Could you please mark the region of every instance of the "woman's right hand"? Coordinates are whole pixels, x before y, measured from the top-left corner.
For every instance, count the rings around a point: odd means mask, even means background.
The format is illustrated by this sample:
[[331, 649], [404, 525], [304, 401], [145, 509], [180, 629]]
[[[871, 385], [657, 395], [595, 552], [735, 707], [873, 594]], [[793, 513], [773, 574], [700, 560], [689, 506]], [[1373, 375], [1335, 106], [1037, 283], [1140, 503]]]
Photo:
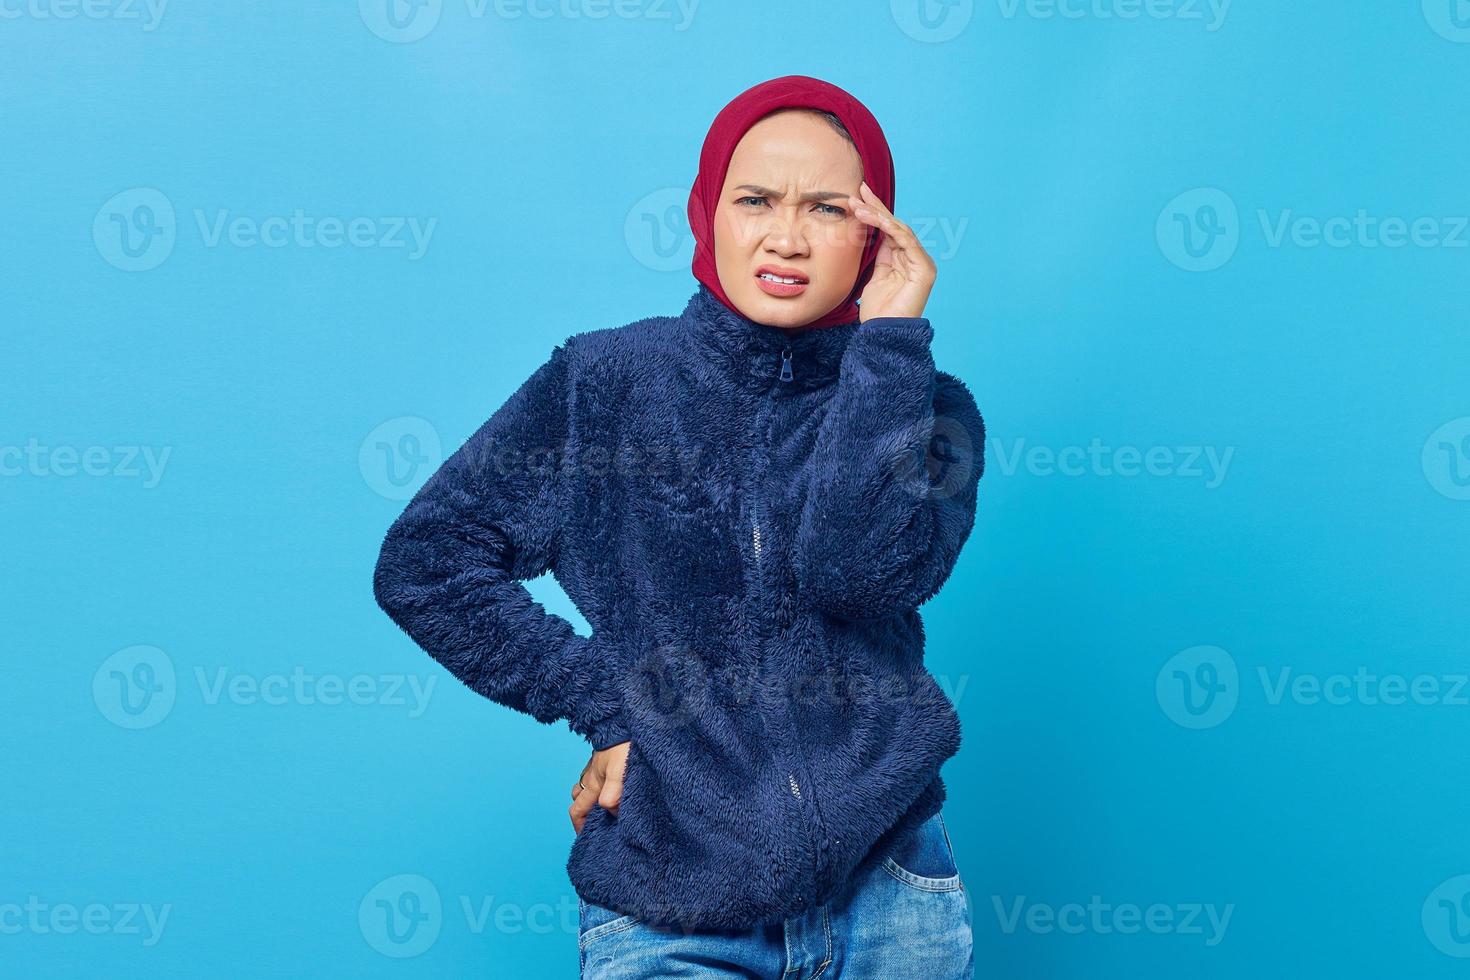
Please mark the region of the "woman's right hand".
[[569, 809], [569, 815], [576, 831], [580, 835], [586, 817], [594, 804], [599, 804], [615, 815], [621, 798], [623, 779], [630, 743], [626, 741], [595, 752], [581, 774], [579, 785], [574, 785], [571, 790], [573, 801]]

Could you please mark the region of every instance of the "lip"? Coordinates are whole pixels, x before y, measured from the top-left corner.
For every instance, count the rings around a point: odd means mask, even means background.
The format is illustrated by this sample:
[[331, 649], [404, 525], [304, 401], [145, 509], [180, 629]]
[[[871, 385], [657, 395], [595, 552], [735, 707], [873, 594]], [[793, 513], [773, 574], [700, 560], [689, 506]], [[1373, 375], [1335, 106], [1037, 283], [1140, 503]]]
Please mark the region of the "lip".
[[[793, 268], [767, 264], [760, 266], [754, 276], [759, 287], [767, 294], [779, 297], [794, 297], [804, 292], [808, 286], [810, 281], [807, 275]], [[774, 282], [761, 277], [762, 272], [786, 278], [796, 278], [803, 281], [793, 284]]]

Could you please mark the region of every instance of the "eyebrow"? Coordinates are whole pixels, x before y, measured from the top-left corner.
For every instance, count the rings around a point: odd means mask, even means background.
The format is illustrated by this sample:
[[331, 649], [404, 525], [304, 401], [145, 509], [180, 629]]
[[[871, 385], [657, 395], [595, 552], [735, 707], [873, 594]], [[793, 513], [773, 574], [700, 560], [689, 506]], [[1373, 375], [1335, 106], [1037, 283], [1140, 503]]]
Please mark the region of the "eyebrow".
[[[832, 191], [812, 191], [804, 194], [800, 197], [799, 202], [818, 201], [825, 201], [833, 199], [845, 199], [853, 195]], [[735, 190], [748, 190], [758, 196], [779, 198], [782, 196], [775, 190], [757, 185], [744, 184], [736, 186]]]

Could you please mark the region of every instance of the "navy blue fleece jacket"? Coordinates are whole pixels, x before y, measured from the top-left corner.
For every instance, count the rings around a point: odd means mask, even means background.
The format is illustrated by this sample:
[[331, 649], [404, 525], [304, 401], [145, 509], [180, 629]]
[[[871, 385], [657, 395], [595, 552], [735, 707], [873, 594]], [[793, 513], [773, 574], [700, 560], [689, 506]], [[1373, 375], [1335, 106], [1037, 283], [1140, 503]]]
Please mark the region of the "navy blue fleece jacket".
[[[928, 319], [885, 317], [786, 334], [733, 312], [700, 283], [683, 312], [575, 334], [562, 344], [422, 487], [387, 533], [373, 578], [377, 602], [412, 639], [475, 692], [548, 723], [563, 719], [595, 748], [631, 742], [618, 814], [595, 805], [571, 847], [566, 870], [584, 899], [653, 922], [700, 928], [741, 928], [785, 918], [828, 900], [854, 872], [940, 808], [946, 793], [937, 770], [960, 746], [959, 717], [923, 662], [925, 634], [917, 608], [944, 584], [973, 526], [984, 444], [983, 420], [966, 385], [934, 367]], [[550, 570], [593, 628], [587, 637], [534, 601], [522, 583]]]

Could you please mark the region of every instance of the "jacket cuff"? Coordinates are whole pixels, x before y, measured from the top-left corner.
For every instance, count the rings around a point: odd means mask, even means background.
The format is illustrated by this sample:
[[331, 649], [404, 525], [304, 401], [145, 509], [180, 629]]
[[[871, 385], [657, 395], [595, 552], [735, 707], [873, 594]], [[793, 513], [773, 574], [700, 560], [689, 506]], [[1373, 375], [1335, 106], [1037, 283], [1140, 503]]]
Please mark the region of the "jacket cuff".
[[869, 344], [881, 342], [885, 346], [893, 346], [912, 353], [925, 352], [930, 346], [934, 336], [933, 323], [926, 317], [881, 316], [871, 318], [860, 323], [852, 339], [865, 338]]
[[589, 726], [585, 737], [593, 749], [599, 751], [629, 740], [624, 714], [621, 709], [615, 713]]
[[587, 658], [581, 667], [597, 679], [593, 702], [601, 712], [592, 717], [582, 717], [573, 727], [597, 751], [629, 740], [628, 729], [622, 698], [622, 666], [616, 648], [606, 643], [602, 631], [594, 631], [593, 635], [585, 638], [584, 651]]

